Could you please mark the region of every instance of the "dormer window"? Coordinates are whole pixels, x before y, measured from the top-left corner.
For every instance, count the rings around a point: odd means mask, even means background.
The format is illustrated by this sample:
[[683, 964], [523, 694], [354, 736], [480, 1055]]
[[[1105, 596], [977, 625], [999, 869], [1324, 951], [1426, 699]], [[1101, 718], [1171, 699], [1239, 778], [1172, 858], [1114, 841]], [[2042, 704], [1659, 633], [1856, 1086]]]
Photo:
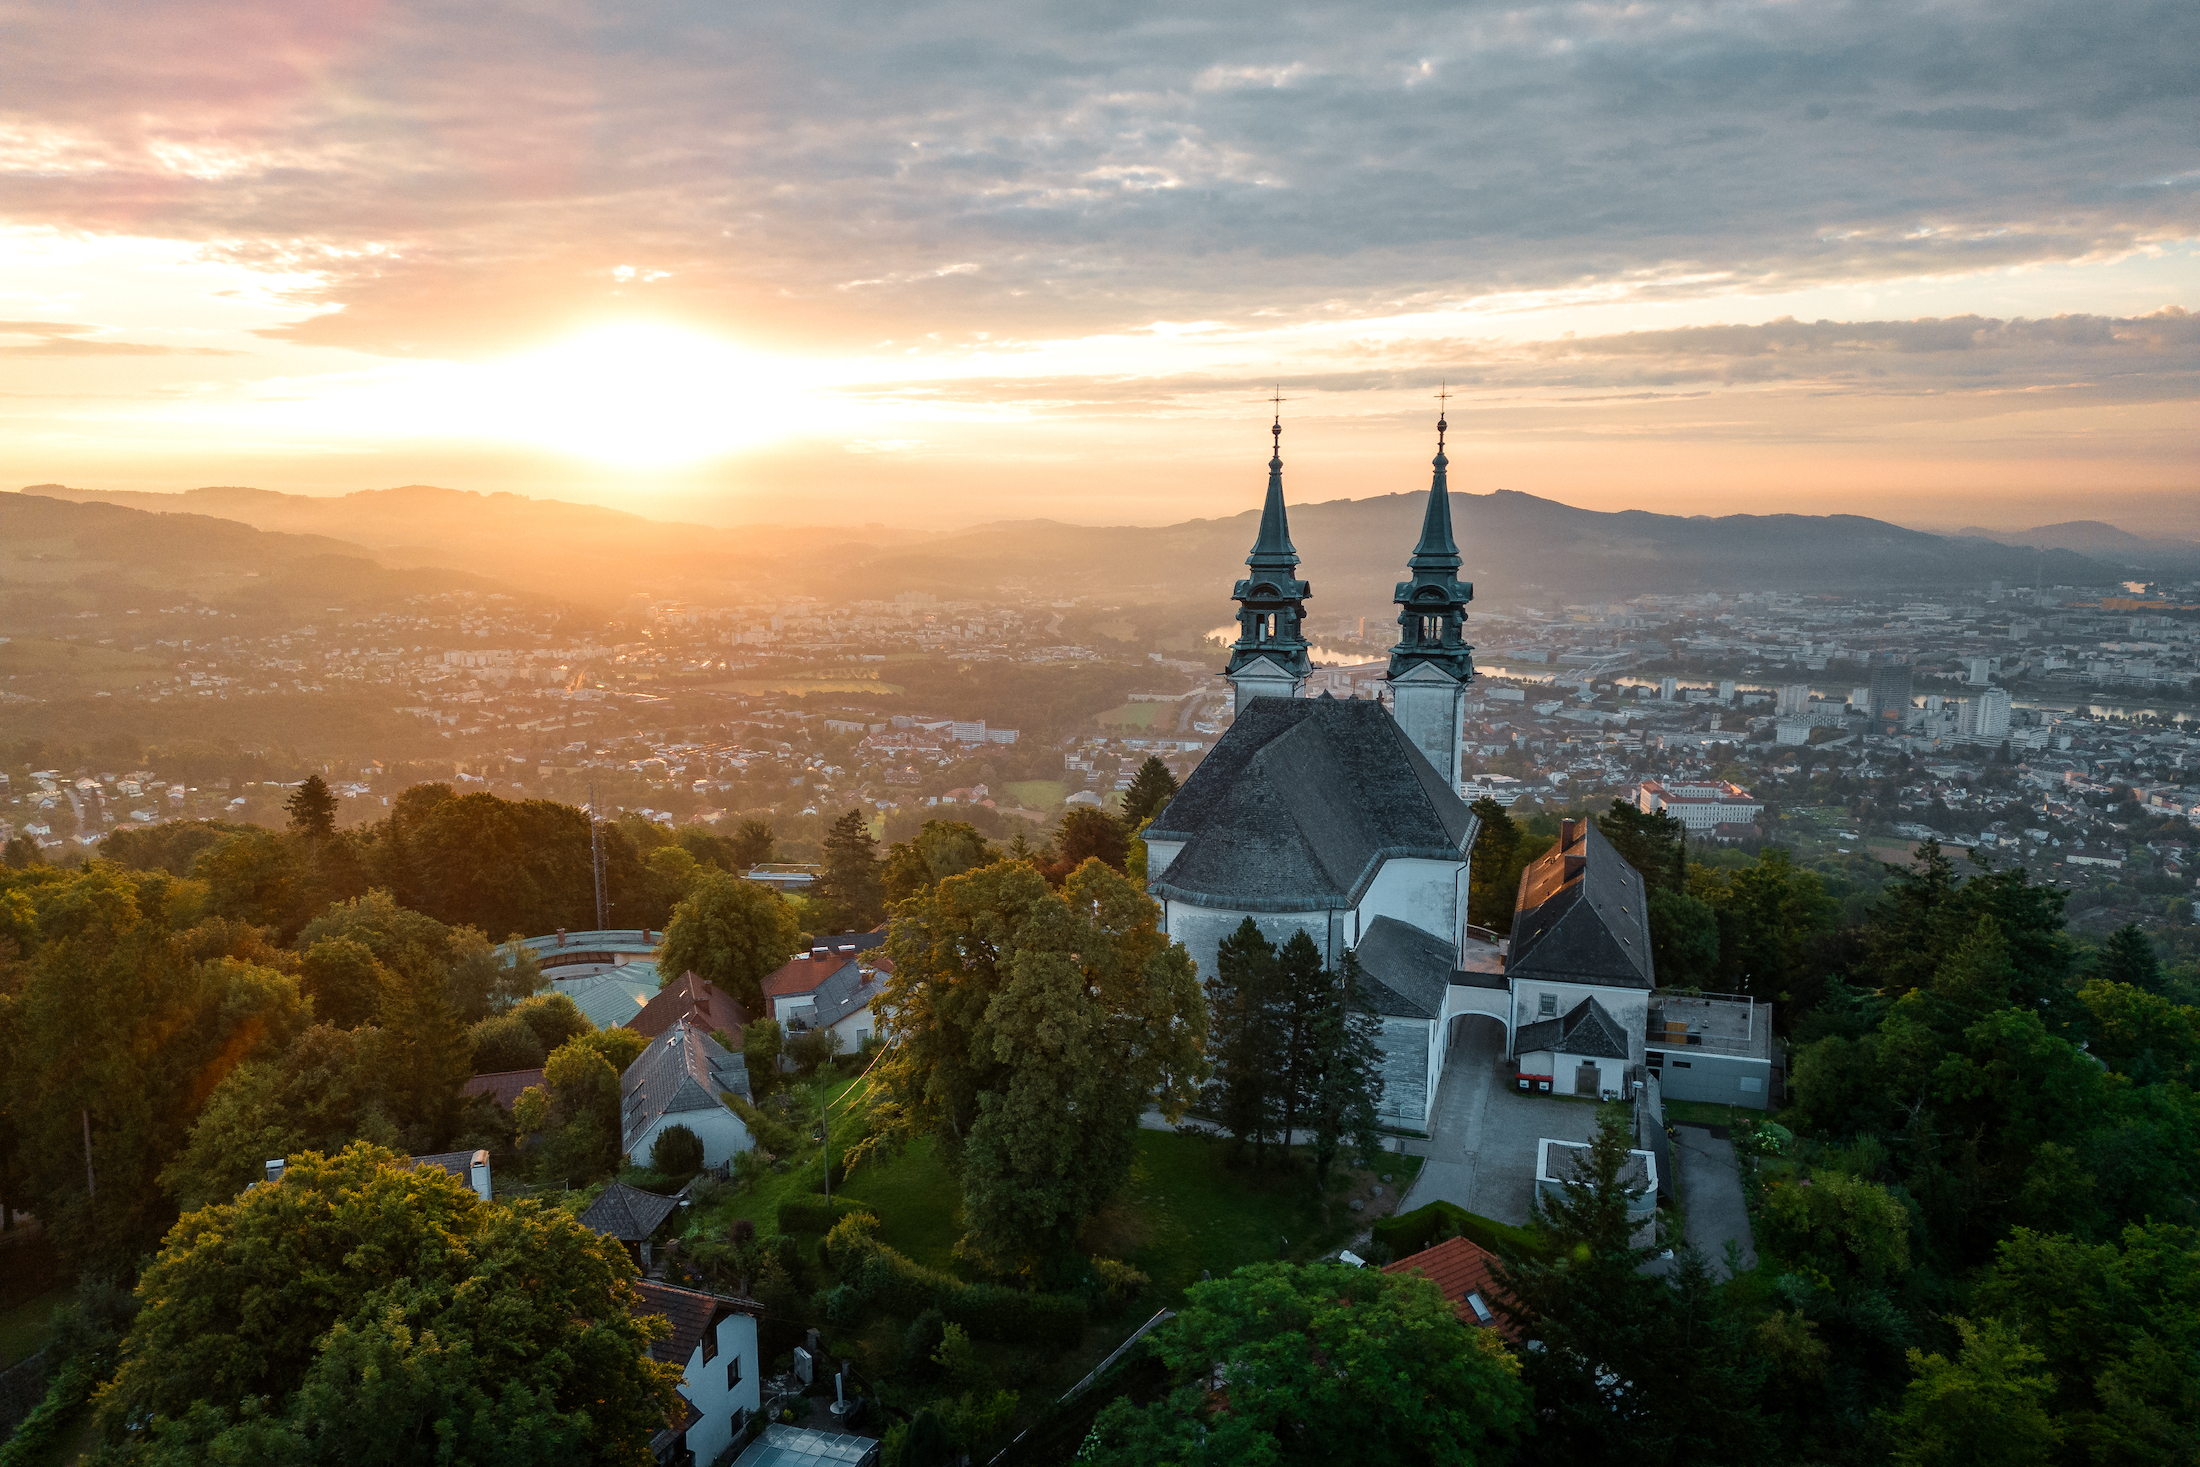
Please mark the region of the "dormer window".
[[701, 1344], [702, 1354], [701, 1359], [705, 1364], [716, 1358], [718, 1352], [717, 1323], [714, 1321], [705, 1328]]

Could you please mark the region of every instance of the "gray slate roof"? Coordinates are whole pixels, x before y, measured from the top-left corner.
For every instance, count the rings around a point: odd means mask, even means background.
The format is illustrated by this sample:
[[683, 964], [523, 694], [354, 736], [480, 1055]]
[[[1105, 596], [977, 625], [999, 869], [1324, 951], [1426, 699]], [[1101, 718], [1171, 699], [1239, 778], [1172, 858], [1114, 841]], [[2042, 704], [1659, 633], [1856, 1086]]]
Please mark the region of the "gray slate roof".
[[1522, 1054], [1541, 1051], [1625, 1060], [1629, 1058], [1628, 1036], [1621, 1024], [1593, 997], [1584, 999], [1564, 1016], [1528, 1024], [1517, 1030], [1514, 1052]]
[[883, 986], [877, 977], [851, 962], [838, 969], [813, 991], [814, 1008], [794, 1010], [790, 1016], [813, 1028], [828, 1027], [869, 1006], [881, 991]]
[[624, 1026], [630, 1023], [659, 991], [654, 963], [629, 963], [607, 972], [573, 978], [552, 978], [551, 990], [571, 997], [585, 1016], [599, 1029]]
[[663, 1116], [724, 1108], [720, 1092], [731, 1092], [747, 1100], [752, 1095], [743, 1057], [724, 1049], [691, 1021], [683, 1019], [650, 1043], [622, 1075], [622, 1149], [630, 1152], [643, 1134]]
[[1433, 1020], [1442, 1014], [1456, 958], [1452, 946], [1434, 935], [1386, 915], [1369, 922], [1354, 953], [1361, 965], [1370, 1004], [1379, 1015]]
[[1654, 967], [1643, 880], [1589, 821], [1583, 820], [1571, 845], [1563, 844], [1532, 863], [1522, 875], [1506, 971], [1514, 978], [1541, 976], [1612, 987], [1654, 989]]
[[1326, 695], [1313, 699], [1254, 698], [1149, 829], [1148, 839], [1186, 842], [1161, 879], [1150, 885], [1155, 895], [1192, 904], [1237, 911], [1298, 911], [1355, 906], [1386, 857], [1417, 857], [1456, 860], [1472, 841], [1478, 821], [1379, 703], [1372, 700], [1337, 700]]
[[679, 1198], [656, 1195], [613, 1180], [580, 1217], [580, 1224], [596, 1232], [628, 1242], [646, 1242], [677, 1208]]

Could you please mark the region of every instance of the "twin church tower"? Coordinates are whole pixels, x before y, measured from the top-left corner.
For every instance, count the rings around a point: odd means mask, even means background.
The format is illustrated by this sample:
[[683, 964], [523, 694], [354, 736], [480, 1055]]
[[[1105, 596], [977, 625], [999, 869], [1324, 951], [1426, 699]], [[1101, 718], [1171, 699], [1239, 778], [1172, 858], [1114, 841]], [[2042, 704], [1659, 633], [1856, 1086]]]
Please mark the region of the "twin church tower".
[[[1419, 540], [1408, 562], [1410, 578], [1395, 585], [1399, 638], [1388, 654], [1392, 715], [1412, 743], [1455, 791], [1463, 778], [1460, 763], [1466, 685], [1473, 678], [1472, 648], [1464, 639], [1467, 603], [1473, 598], [1473, 586], [1457, 577], [1463, 560], [1453, 534], [1443, 440], [1449, 424], [1440, 415], [1432, 481]], [[1303, 620], [1312, 585], [1297, 575], [1299, 558], [1290, 538], [1283, 495], [1280, 414], [1271, 429], [1273, 444], [1266, 495], [1257, 539], [1246, 562], [1250, 572], [1233, 589], [1240, 632], [1226, 670], [1241, 717], [1254, 698], [1298, 698], [1312, 669]]]

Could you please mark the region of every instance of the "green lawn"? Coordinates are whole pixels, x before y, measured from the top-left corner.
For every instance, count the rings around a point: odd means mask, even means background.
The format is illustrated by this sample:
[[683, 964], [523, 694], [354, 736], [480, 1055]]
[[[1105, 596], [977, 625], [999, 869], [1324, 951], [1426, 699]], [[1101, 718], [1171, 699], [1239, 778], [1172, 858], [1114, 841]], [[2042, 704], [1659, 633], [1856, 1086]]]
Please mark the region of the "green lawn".
[[1005, 784], [1004, 790], [1018, 806], [1036, 810], [1046, 810], [1062, 803], [1069, 790], [1065, 782], [1056, 780], [1031, 780]]
[[910, 1145], [901, 1155], [888, 1162], [867, 1167], [847, 1177], [839, 1195], [871, 1205], [882, 1221], [882, 1236], [888, 1244], [923, 1266], [953, 1271], [952, 1246], [961, 1234], [959, 1190], [937, 1157], [933, 1138], [926, 1137]]
[[1145, 701], [1129, 703], [1094, 716], [1099, 724], [1131, 729], [1149, 729], [1161, 715], [1166, 714], [1173, 720], [1176, 711], [1174, 705]]
[[1763, 1119], [1766, 1112], [1727, 1104], [1668, 1099], [1662, 1103], [1667, 1124], [1686, 1124], [1706, 1126], [1731, 1126], [1747, 1120]]
[[51, 1337], [52, 1316], [55, 1309], [70, 1297], [68, 1288], [56, 1288], [0, 1310], [0, 1369], [15, 1364], [42, 1348]]

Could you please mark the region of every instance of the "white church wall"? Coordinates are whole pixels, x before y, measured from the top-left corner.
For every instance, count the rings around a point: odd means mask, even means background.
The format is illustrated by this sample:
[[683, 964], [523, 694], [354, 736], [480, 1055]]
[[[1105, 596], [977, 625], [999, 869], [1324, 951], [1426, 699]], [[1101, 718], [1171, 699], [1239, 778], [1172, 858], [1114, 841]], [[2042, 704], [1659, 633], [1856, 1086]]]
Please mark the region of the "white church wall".
[[1378, 1116], [1383, 1125], [1425, 1132], [1440, 1061], [1431, 1062], [1436, 1050], [1434, 1022], [1385, 1015], [1381, 1017], [1380, 1050], [1384, 1092]]
[[1387, 916], [1436, 936], [1455, 947], [1460, 941], [1467, 867], [1466, 862], [1411, 858], [1393, 858], [1383, 863], [1356, 911], [1360, 933], [1378, 917]]
[[1335, 962], [1331, 913], [1324, 911], [1301, 913], [1249, 913], [1169, 901], [1165, 907], [1169, 937], [1183, 944], [1197, 967], [1197, 975], [1202, 984], [1216, 973], [1216, 956], [1220, 943], [1237, 930], [1247, 916], [1251, 916], [1262, 935], [1279, 948], [1297, 933], [1304, 930], [1324, 953], [1325, 964]]
[[1186, 843], [1179, 841], [1159, 841], [1148, 839], [1146, 843], [1147, 849], [1147, 877], [1149, 881], [1160, 879]]

